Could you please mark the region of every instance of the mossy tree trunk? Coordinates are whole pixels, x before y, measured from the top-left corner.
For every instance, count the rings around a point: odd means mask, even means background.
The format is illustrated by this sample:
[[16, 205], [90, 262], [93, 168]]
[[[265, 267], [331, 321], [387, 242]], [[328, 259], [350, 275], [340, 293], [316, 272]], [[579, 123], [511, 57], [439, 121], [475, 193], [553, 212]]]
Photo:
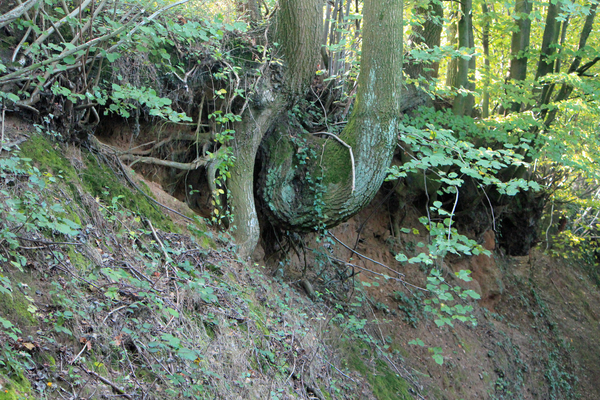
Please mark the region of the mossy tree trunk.
[[[298, 136], [287, 124], [282, 123], [265, 143], [266, 159], [261, 193], [267, 210], [275, 223], [292, 230], [311, 230], [317, 227], [331, 227], [351, 217], [367, 204], [375, 195], [384, 179], [397, 141], [397, 124], [401, 102], [402, 40], [402, 0], [372, 0], [365, 2], [362, 53], [361, 65], [356, 102], [348, 124], [338, 138], [319, 139], [311, 135]], [[351, 146], [352, 154], [346, 146]]]
[[241, 255], [246, 256], [252, 253], [258, 242], [260, 232], [254, 197], [254, 167], [258, 149], [265, 134], [279, 115], [306, 91], [315, 72], [320, 52], [320, 30], [323, 22], [322, 15], [322, 2], [318, 0], [289, 0], [280, 2], [280, 10], [277, 16], [274, 37], [284, 51], [282, 55], [286, 63], [285, 72], [282, 83], [277, 70], [269, 70], [260, 78], [255, 97], [235, 128], [235, 136], [231, 144], [235, 160], [234, 166], [230, 168], [230, 177], [228, 183], [236, 228], [233, 233]]
[[296, 132], [276, 128], [289, 126], [278, 123], [288, 116], [284, 111], [305, 94], [314, 75], [320, 52], [323, 4], [321, 0], [281, 0], [276, 25], [276, 39], [281, 45], [286, 68], [283, 85], [277, 90], [265, 79], [264, 85], [269, 95], [262, 107], [250, 107], [237, 127], [233, 148], [236, 159], [228, 185], [232, 195], [236, 228], [234, 235], [242, 256], [250, 255], [259, 239], [259, 229], [253, 194], [254, 162], [258, 148], [267, 130], [274, 124], [275, 131], [262, 145], [265, 153], [264, 172], [259, 190], [274, 222], [293, 230], [310, 230], [319, 226], [333, 226], [351, 217], [373, 198], [384, 179], [397, 139], [396, 129], [401, 95], [402, 47], [402, 0], [371, 0], [365, 2], [361, 69], [356, 104], [347, 126], [339, 138], [352, 148], [353, 164], [349, 149], [335, 139], [324, 140], [310, 135], [308, 146], [317, 146], [319, 157], [301, 161], [294, 143]]

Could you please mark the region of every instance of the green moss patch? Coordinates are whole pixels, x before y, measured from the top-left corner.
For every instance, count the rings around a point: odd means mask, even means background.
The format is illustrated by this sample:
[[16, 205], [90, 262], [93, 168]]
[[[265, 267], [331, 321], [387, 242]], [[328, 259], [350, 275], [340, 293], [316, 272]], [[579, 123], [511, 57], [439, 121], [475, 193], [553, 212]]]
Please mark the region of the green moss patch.
[[42, 135], [37, 134], [33, 134], [30, 139], [25, 142], [21, 145], [21, 157], [32, 159], [34, 163], [42, 172], [46, 172], [64, 179], [67, 184], [72, 185], [78, 181], [77, 173], [71, 164], [62, 154], [58, 144], [52, 142], [47, 138]]
[[414, 398], [408, 392], [408, 383], [401, 377], [392, 371], [384, 361], [380, 360], [376, 360], [375, 364], [372, 368], [366, 364], [363, 357], [371, 358], [371, 350], [365, 343], [359, 344], [355, 342], [346, 341], [341, 352], [346, 355], [345, 363], [348, 368], [357, 372], [367, 379], [372, 389], [373, 393], [378, 400], [410, 400]]
[[29, 394], [31, 391], [31, 386], [29, 381], [22, 376], [22, 375], [12, 379], [10, 379], [0, 374], [0, 400], [21, 400], [25, 399], [30, 398]]
[[15, 325], [21, 327], [25, 326], [29, 327], [37, 325], [37, 320], [28, 309], [31, 303], [26, 299], [24, 295], [17, 290], [14, 290], [11, 296], [7, 294], [0, 294], [0, 315], [11, 322]]
[[[118, 202], [121, 206], [149, 219], [157, 228], [167, 231], [177, 231], [171, 220], [149, 200], [143, 195], [137, 191], [133, 191], [121, 183], [117, 178], [114, 173], [107, 165], [88, 153], [84, 160], [87, 168], [81, 174], [81, 180], [87, 192], [109, 204], [113, 205], [113, 201]], [[140, 187], [148, 196], [151, 196], [150, 191], [143, 183]]]

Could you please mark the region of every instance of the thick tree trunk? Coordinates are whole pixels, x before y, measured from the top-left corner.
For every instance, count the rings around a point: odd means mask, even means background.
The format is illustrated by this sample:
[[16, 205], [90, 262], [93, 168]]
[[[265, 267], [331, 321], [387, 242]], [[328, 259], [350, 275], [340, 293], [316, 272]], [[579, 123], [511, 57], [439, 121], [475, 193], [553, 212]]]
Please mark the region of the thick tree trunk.
[[234, 164], [230, 169], [230, 175], [227, 184], [231, 196], [230, 200], [234, 217], [235, 230], [233, 234], [242, 256], [246, 256], [252, 253], [258, 242], [260, 232], [254, 197], [254, 170], [256, 154], [265, 133], [275, 119], [284, 108], [285, 103], [285, 97], [275, 89], [269, 77], [265, 77], [257, 91], [262, 97], [254, 102], [257, 103], [248, 108], [241, 121], [236, 127], [236, 132], [231, 145], [235, 160]]
[[261, 78], [260, 84], [256, 91], [260, 98], [254, 99], [235, 128], [235, 135], [231, 145], [236, 160], [234, 166], [230, 168], [231, 176], [228, 181], [236, 229], [233, 234], [242, 256], [246, 256], [252, 253], [258, 242], [259, 236], [259, 227], [254, 198], [254, 165], [259, 146], [265, 134], [287, 105], [297, 100], [298, 96], [305, 92], [316, 69], [320, 47], [320, 28], [322, 24], [322, 2], [318, 0], [289, 0], [281, 1], [275, 29], [275, 36], [283, 51], [283, 56], [287, 64], [283, 82], [276, 82], [277, 71], [273, 71], [273, 76], [265, 76]]
[[[267, 140], [266, 149], [267, 159], [261, 192], [268, 212], [275, 222], [289, 229], [302, 230], [333, 226], [351, 217], [373, 198], [385, 177], [397, 139], [397, 124], [401, 99], [402, 39], [402, 0], [372, 0], [364, 2], [364, 16], [362, 56], [356, 103], [350, 121], [338, 139], [316, 140], [312, 137], [314, 156], [306, 161], [306, 155], [310, 155], [310, 148], [304, 144], [304, 137], [294, 137], [285, 124]], [[352, 158], [349, 149], [341, 141], [352, 148]]]

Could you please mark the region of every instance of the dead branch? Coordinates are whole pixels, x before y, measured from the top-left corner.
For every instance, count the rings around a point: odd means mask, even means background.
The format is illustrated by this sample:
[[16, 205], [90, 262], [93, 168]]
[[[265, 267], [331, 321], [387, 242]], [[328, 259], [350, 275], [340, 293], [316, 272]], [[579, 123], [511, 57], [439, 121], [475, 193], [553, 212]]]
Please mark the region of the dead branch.
[[146, 164], [150, 164], [159, 165], [182, 170], [194, 170], [198, 168], [207, 164], [211, 160], [207, 157], [200, 157], [193, 161], [189, 163], [184, 163], [165, 160], [153, 157], [142, 156], [138, 156], [131, 154], [123, 154], [118, 157], [123, 161], [133, 161], [132, 165], [139, 162]]
[[54, 31], [61, 27], [64, 23], [78, 15], [79, 11], [85, 9], [91, 2], [93, 0], [85, 0], [79, 7], [75, 8], [72, 12], [61, 19], [55, 23], [38, 37], [35, 42], [30, 45], [27, 50], [24, 51], [23, 55], [26, 56], [29, 54], [36, 45], [38, 46], [42, 44]]
[[84, 366], [80, 364], [79, 365], [79, 366], [83, 371], [92, 376], [93, 376], [105, 384], [109, 385], [109, 386], [123, 397], [127, 399], [133, 400], [133, 397], [125, 392], [125, 391], [116, 385], [116, 384], [109, 380], [103, 377], [97, 373], [93, 371], [89, 370]]
[[10, 23], [24, 14], [31, 8], [37, 4], [41, 0], [29, 0], [24, 3], [16, 7], [12, 10], [5, 14], [0, 17], [0, 28], [2, 28]]

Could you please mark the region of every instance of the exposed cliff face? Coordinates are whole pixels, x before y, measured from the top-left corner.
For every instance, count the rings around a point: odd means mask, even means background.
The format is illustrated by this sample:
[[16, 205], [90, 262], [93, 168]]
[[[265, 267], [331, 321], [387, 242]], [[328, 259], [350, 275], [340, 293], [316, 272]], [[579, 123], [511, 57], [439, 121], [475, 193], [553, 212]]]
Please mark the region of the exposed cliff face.
[[[586, 400], [600, 397], [597, 381], [600, 362], [589, 355], [589, 346], [597, 346], [600, 291], [587, 276], [584, 269], [565, 260], [556, 260], [535, 249], [526, 257], [508, 257], [497, 246], [497, 237], [491, 229], [478, 238], [483, 247], [493, 252], [491, 257], [481, 255], [465, 258], [451, 258], [441, 266], [451, 285], [460, 285], [481, 294], [482, 300], [473, 303], [478, 326], [455, 323], [453, 328], [438, 328], [422, 307], [423, 296], [419, 290], [391, 279], [383, 279], [382, 275], [394, 276], [393, 272], [379, 264], [368, 261], [366, 257], [379, 262], [405, 275], [404, 281], [425, 288], [427, 272], [415, 265], [400, 265], [393, 256], [401, 251], [413, 256], [424, 250], [416, 245], [425, 239], [423, 226], [417, 222], [418, 212], [408, 206], [402, 218], [402, 227], [420, 229], [420, 235], [401, 233], [398, 238], [392, 235], [392, 202], [386, 199], [386, 192], [382, 191], [369, 206], [355, 217], [331, 231], [335, 237], [364, 256], [353, 253], [333, 241], [321, 252], [311, 251], [319, 246], [306, 238], [302, 246], [308, 250], [306, 260], [299, 244], [300, 257], [292, 251], [287, 255], [290, 262], [286, 270], [291, 276], [300, 278], [307, 264], [309, 279], [317, 292], [326, 293], [335, 292], [350, 293], [354, 284], [360, 286], [369, 300], [365, 310], [368, 326], [402, 355], [404, 368], [420, 372], [417, 379], [426, 398], [445, 399], [476, 398], [573, 398], [575, 392]], [[453, 273], [462, 269], [472, 270], [473, 281], [467, 283], [452, 279]], [[443, 366], [435, 363], [426, 347], [441, 347], [445, 358]], [[425, 343], [425, 348], [407, 344], [417, 337]], [[344, 262], [355, 264], [356, 268], [344, 267]]]

